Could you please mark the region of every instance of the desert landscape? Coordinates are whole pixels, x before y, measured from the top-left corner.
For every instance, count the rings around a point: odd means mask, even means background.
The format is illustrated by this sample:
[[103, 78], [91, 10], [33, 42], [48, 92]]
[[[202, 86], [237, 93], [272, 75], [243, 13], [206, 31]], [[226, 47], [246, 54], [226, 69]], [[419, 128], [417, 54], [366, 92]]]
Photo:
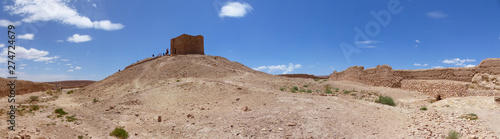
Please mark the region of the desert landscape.
[[[480, 65], [472, 68], [453, 68], [422, 70], [393, 70], [388, 66], [379, 66], [365, 70], [361, 67], [353, 67], [341, 72], [333, 72], [328, 79], [296, 78], [272, 75], [254, 70], [243, 65], [219, 56], [195, 55], [176, 55], [146, 58], [102, 80], [81, 88], [65, 88], [58, 90], [37, 91], [16, 96], [18, 106], [16, 132], [8, 132], [5, 124], [0, 136], [6, 138], [115, 138], [109, 134], [116, 128], [123, 128], [128, 134], [128, 138], [447, 138], [450, 131], [455, 131], [465, 138], [500, 138], [500, 107], [498, 87], [498, 76], [494, 76], [500, 67], [500, 59], [487, 59], [482, 61]], [[394, 100], [394, 106], [381, 104], [379, 96], [387, 96]], [[1, 100], [2, 108], [8, 107], [5, 95]], [[4, 121], [8, 118], [6, 109], [1, 109]], [[65, 113], [55, 112], [61, 108]]]

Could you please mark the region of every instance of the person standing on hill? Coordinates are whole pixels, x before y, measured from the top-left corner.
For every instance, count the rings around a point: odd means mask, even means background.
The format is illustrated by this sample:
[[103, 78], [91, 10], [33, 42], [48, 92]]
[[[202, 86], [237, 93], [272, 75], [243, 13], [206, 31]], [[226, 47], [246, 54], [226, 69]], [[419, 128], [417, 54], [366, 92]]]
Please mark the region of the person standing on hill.
[[169, 55], [169, 49], [167, 47], [166, 51], [166, 55]]

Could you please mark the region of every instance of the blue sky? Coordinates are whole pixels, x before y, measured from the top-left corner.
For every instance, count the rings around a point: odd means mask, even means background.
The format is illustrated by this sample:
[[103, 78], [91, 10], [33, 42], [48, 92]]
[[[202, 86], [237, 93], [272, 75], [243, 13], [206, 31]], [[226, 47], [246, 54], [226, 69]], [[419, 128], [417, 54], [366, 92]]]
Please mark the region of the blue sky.
[[[360, 65], [369, 68], [384, 64], [390, 65], [395, 69], [424, 69], [444, 67], [461, 67], [478, 65], [482, 59], [498, 57], [500, 50], [500, 2], [492, 0], [475, 1], [465, 0], [420, 1], [414, 0], [354, 0], [350, 1], [330, 0], [305, 1], [273, 0], [234, 1], [216, 0], [197, 1], [191, 0], [168, 1], [102, 0], [47, 0], [43, 1], [23, 0], [3, 0], [0, 13], [0, 30], [7, 32], [7, 24], [15, 24], [17, 36], [16, 68], [19, 79], [38, 81], [48, 81], [82, 79], [100, 80], [137, 61], [161, 52], [170, 47], [170, 39], [182, 34], [203, 35], [205, 44], [205, 54], [222, 56], [252, 68], [273, 74], [294, 73], [303, 73], [319, 75], [328, 75], [335, 70], [341, 71], [351, 66]], [[0, 63], [5, 65], [0, 68], [2, 78], [6, 76], [6, 62], [7, 33], [0, 33], [0, 46], [2, 50]]]

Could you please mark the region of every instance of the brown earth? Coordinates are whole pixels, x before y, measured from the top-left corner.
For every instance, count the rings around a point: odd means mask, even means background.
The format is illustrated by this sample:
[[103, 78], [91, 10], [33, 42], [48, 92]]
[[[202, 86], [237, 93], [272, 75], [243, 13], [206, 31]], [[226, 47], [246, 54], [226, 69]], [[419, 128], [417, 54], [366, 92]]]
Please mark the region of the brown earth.
[[318, 76], [306, 74], [280, 74], [282, 75], [277, 75], [280, 76], [290, 77], [297, 78], [305, 78], [320, 79], [328, 79], [328, 76]]
[[46, 83], [58, 86], [58, 87], [61, 86], [64, 88], [82, 88], [96, 82], [97, 81], [85, 80], [70, 80], [68, 81], [64, 81], [48, 82], [44, 82]]
[[[28, 135], [32, 138], [76, 138], [81, 135], [85, 138], [115, 138], [109, 135], [115, 127], [123, 127], [129, 134], [130, 138], [445, 138], [450, 130], [456, 130], [465, 137], [500, 138], [500, 132], [500, 114], [500, 104], [496, 103], [493, 96], [451, 97], [432, 103], [433, 97], [419, 92], [381, 86], [375, 86], [349, 81], [316, 81], [312, 79], [292, 78], [271, 75], [251, 69], [239, 63], [230, 61], [222, 57], [203, 55], [179, 55], [145, 59], [100, 81], [68, 94], [69, 89], [49, 94], [42, 92], [16, 96], [22, 106], [39, 105], [41, 110], [21, 111], [25, 115], [16, 117], [17, 131], [7, 131], [7, 124], [1, 124], [0, 135], [3, 139]], [[383, 105], [375, 102], [379, 95], [390, 96], [395, 100], [396, 106]], [[70, 114], [58, 118], [53, 110], [61, 108]], [[473, 113], [480, 117], [476, 120], [466, 120], [460, 116]], [[0, 99], [1, 108], [7, 108], [6, 96]], [[35, 95], [40, 97], [39, 101], [29, 101], [29, 97]], [[68, 122], [66, 116], [75, 115], [76, 121]], [[2, 115], [3, 121], [7, 121], [7, 115]], [[427, 111], [419, 109], [426, 106]], [[294, 87], [299, 88], [295, 92]]]
[[[36, 82], [21, 80], [17, 80], [16, 79], [15, 84], [16, 95], [26, 94], [28, 93], [40, 91], [44, 91], [48, 90], [55, 89], [55, 85], [50, 84], [41, 82]], [[9, 85], [8, 87], [7, 84], [10, 84], [12, 80], [7, 79], [5, 78], [1, 78], [0, 76], [0, 96], [8, 96], [10, 92], [11, 89]]]

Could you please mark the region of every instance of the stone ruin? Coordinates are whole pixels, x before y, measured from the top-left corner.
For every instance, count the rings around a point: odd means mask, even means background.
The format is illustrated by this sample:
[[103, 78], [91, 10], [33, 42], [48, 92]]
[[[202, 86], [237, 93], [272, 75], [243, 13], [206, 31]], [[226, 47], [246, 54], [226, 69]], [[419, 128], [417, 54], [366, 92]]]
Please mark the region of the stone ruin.
[[193, 36], [185, 34], [183, 34], [175, 38], [171, 39], [171, 43], [170, 52], [172, 55], [176, 55], [195, 54], [200, 54], [204, 55], [204, 40], [203, 36], [199, 35], [197, 36]]
[[[460, 96], [483, 95], [489, 96], [494, 95], [499, 95], [498, 90], [500, 90], [500, 58], [490, 58], [484, 60], [478, 65], [474, 67], [452, 68], [442, 68], [418, 70], [394, 70], [388, 65], [378, 65], [377, 67], [366, 69], [362, 66], [353, 66], [341, 72], [334, 71], [329, 77], [330, 80], [345, 80], [363, 83], [368, 85], [398, 88], [414, 91], [418, 91], [436, 98], [443, 98]], [[487, 93], [480, 94], [476, 93], [479, 91], [468, 91], [471, 90], [491, 90], [495, 92], [488, 91], [482, 91]]]

